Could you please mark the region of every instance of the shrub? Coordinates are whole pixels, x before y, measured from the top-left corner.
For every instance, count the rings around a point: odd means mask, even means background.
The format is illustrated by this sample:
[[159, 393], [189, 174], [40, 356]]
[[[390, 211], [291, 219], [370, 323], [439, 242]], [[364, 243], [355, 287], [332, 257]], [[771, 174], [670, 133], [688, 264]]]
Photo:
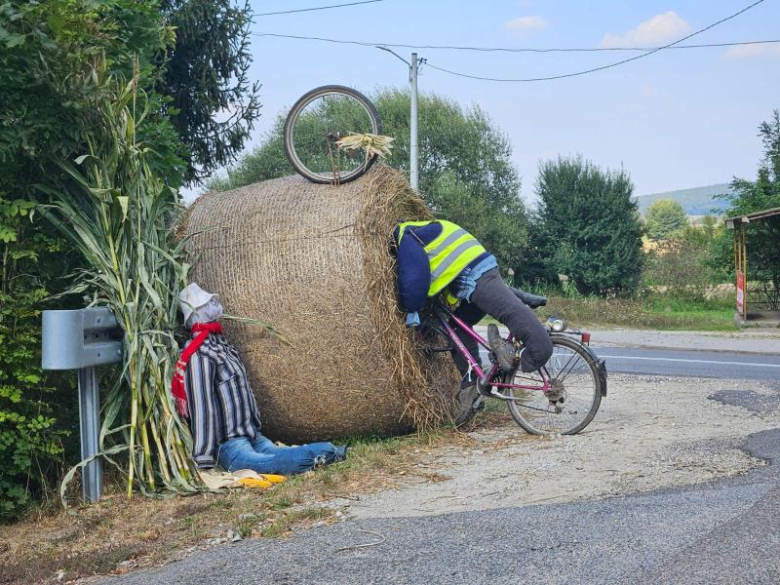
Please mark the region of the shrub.
[[28, 218], [34, 209], [34, 203], [8, 199], [0, 194], [0, 327], [0, 462], [0, 521], [6, 521], [20, 515], [32, 499], [46, 487], [48, 462], [59, 458], [63, 450], [61, 440], [66, 433], [54, 427], [53, 409], [45, 397], [54, 390], [46, 384], [40, 368], [40, 342], [39, 305], [48, 294], [43, 280], [28, 277], [31, 266], [37, 263], [41, 252], [50, 251], [57, 244], [29, 222]]
[[634, 292], [642, 271], [641, 230], [636, 204], [631, 198], [633, 187], [629, 176], [623, 171], [603, 171], [589, 162], [578, 157], [541, 163], [537, 191], [540, 200], [535, 228], [535, 249], [545, 270], [547, 280], [564, 273], [574, 284], [582, 295], [606, 295]]

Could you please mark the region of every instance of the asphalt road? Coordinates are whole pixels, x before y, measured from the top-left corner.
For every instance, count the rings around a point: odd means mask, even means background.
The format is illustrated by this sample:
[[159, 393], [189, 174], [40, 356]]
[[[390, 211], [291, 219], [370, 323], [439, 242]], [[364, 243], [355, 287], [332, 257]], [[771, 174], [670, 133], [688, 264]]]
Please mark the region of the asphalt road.
[[656, 583], [694, 585], [739, 584], [774, 585], [780, 582], [780, 487], [778, 466], [774, 464], [780, 450], [780, 432], [770, 431], [751, 436], [743, 446], [755, 456], [771, 460], [772, 465], [754, 470], [745, 476], [685, 488], [592, 502], [533, 506], [427, 517], [350, 521], [301, 532], [288, 540], [252, 540], [212, 549], [168, 566], [104, 581], [123, 584], [310, 584], [475, 584], [627, 584]]
[[594, 348], [598, 356], [606, 360], [608, 371], [635, 374], [705, 377], [739, 379], [773, 380], [780, 379], [780, 356], [773, 355], [696, 351], [666, 350], [610, 347], [610, 348]]
[[[600, 358], [606, 359], [608, 372], [649, 375], [686, 376], [736, 379], [775, 380], [780, 379], [780, 355], [736, 353], [708, 351], [693, 351], [614, 347], [592, 348]], [[481, 356], [484, 364], [488, 364], [486, 351], [482, 349]]]

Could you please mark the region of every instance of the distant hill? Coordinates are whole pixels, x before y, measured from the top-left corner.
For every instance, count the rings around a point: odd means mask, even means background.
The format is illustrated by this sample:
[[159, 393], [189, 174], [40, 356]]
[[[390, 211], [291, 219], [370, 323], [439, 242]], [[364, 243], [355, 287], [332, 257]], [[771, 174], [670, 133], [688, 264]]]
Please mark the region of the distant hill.
[[725, 184], [714, 185], [639, 196], [635, 198], [639, 206], [640, 212], [644, 215], [651, 204], [655, 201], [663, 199], [672, 199], [680, 203], [689, 216], [700, 216], [710, 214], [717, 214], [725, 212], [728, 207], [728, 202], [722, 199], [716, 198], [716, 195], [733, 193], [730, 185]]

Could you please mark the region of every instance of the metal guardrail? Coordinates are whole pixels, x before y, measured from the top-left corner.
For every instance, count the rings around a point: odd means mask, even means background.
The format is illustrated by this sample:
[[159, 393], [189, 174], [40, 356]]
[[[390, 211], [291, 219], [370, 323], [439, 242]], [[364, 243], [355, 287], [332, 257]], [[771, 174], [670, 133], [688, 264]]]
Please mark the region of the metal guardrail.
[[42, 369], [47, 370], [77, 370], [79, 399], [81, 456], [83, 460], [95, 457], [85, 465], [82, 477], [82, 496], [86, 502], [93, 503], [100, 499], [102, 492], [102, 462], [97, 456], [99, 449], [100, 416], [99, 390], [95, 370], [96, 366], [120, 362], [123, 354], [123, 333], [111, 311], [103, 307], [78, 310], [52, 310], [43, 312], [42, 357]]

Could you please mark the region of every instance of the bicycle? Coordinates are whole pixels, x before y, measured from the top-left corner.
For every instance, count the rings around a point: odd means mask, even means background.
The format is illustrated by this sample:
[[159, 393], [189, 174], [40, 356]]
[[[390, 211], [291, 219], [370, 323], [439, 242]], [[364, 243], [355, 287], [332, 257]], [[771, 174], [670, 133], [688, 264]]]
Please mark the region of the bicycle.
[[284, 126], [284, 146], [287, 157], [297, 172], [312, 182], [325, 184], [330, 183], [337, 184], [352, 181], [363, 175], [375, 162], [382, 150], [349, 143], [349, 138], [359, 134], [382, 145], [392, 140], [382, 136], [382, 122], [376, 109], [370, 100], [358, 91], [344, 86], [329, 85], [313, 89], [300, 98], [290, 110]]
[[[511, 372], [502, 371], [488, 342], [438, 298], [433, 300], [423, 315], [419, 332], [427, 350], [434, 352], [458, 351], [469, 363], [470, 371], [476, 372], [479, 394], [472, 406], [469, 420], [483, 407], [486, 398], [495, 398], [506, 402], [511, 415], [517, 424], [527, 432], [534, 435], [548, 435], [553, 434], [572, 435], [580, 432], [593, 420], [607, 391], [607, 372], [604, 360], [600, 360], [589, 346], [590, 334], [569, 328], [562, 319], [548, 319], [547, 327], [553, 343], [553, 355], [538, 372], [524, 373], [517, 367]], [[483, 370], [478, 360], [468, 350], [458, 336], [452, 323], [488, 350], [491, 369]], [[547, 298], [526, 293], [519, 289], [512, 289], [516, 296], [533, 310], [546, 304]], [[505, 340], [520, 349], [521, 345], [510, 333]], [[446, 345], [434, 345], [441, 336], [446, 340]]]

